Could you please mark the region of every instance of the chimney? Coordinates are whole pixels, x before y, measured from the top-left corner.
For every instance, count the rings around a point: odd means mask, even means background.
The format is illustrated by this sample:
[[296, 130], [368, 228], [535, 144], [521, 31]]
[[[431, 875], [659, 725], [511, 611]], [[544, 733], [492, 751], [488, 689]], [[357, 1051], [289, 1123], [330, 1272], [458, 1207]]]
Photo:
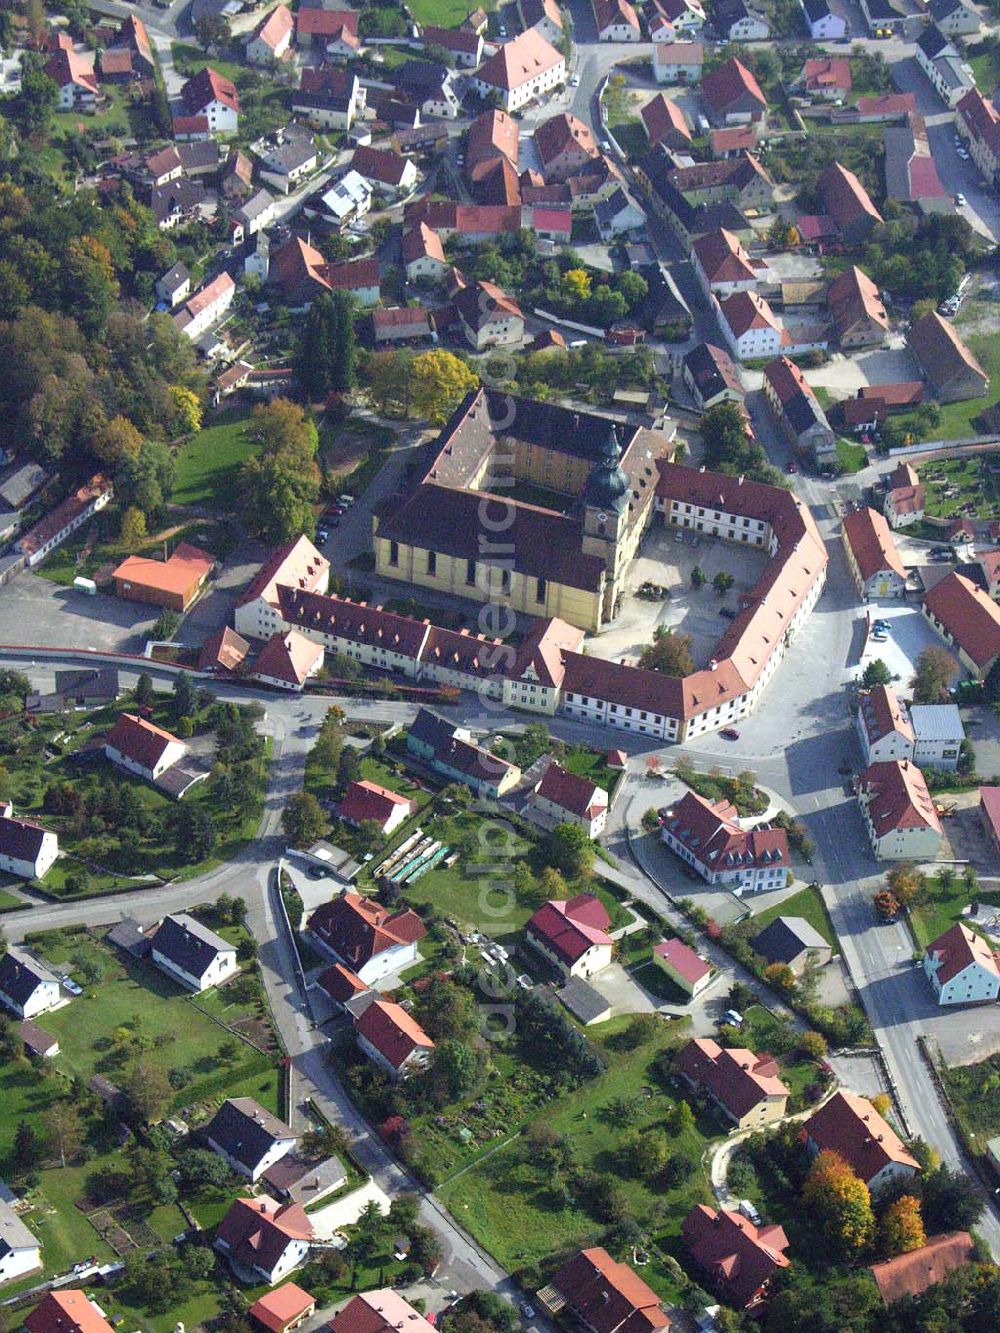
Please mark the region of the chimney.
[[715, 660], [714, 658], [709, 660], [709, 670], [713, 672], [717, 670], [718, 663], [716, 658]]
[[745, 474], [740, 474], [737, 482], [738, 486], [742, 486], [744, 482], [745, 478]]

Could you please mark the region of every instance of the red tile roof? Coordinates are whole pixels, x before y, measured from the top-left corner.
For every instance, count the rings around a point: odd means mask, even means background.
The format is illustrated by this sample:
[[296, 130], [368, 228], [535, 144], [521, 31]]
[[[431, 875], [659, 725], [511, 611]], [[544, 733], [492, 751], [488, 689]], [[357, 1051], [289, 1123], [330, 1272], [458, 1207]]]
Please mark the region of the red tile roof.
[[266, 1195], [255, 1198], [238, 1198], [231, 1206], [219, 1225], [217, 1238], [227, 1243], [229, 1254], [241, 1265], [249, 1270], [257, 1267], [266, 1272], [272, 1271], [292, 1240], [313, 1240], [313, 1229], [308, 1217], [301, 1205], [294, 1203], [280, 1205]]
[[335, 963], [320, 974], [317, 980], [319, 985], [332, 999], [342, 1004], [369, 989], [368, 985], [350, 969], [339, 963]]
[[382, 786], [366, 780], [350, 782], [345, 795], [338, 807], [338, 814], [340, 818], [359, 824], [367, 820], [375, 820], [383, 827], [398, 807], [406, 807], [407, 811], [412, 810], [414, 804], [409, 798], [401, 796]]
[[872, 117], [901, 117], [916, 110], [916, 99], [912, 93], [891, 93], [859, 98], [856, 104], [860, 119]]
[[235, 671], [247, 656], [249, 649], [249, 642], [228, 626], [224, 626], [204, 642], [200, 650], [197, 665], [198, 671], [219, 668], [228, 671]]
[[570, 813], [582, 818], [590, 819], [608, 807], [608, 794], [606, 790], [596, 785], [590, 780], [568, 771], [555, 761], [551, 761], [536, 790], [538, 795], [558, 805]]
[[935, 973], [937, 981], [943, 986], [970, 966], [977, 964], [995, 976], [1000, 977], [1000, 967], [997, 962], [997, 956], [986, 940], [961, 922], [957, 922], [929, 944], [925, 951], [927, 957], [932, 960], [937, 959], [939, 963]]
[[801, 394], [818, 405], [814, 392], [806, 380], [800, 367], [784, 355], [770, 361], [764, 369], [764, 378], [772, 387], [780, 404], [786, 405]]
[[512, 91], [564, 61], [564, 57], [532, 27], [510, 41], [504, 43], [496, 53], [481, 65], [475, 77], [492, 86], [504, 91]]
[[932, 1237], [924, 1246], [886, 1261], [869, 1266], [886, 1306], [905, 1297], [918, 1296], [929, 1287], [940, 1282], [957, 1268], [971, 1261], [974, 1253], [974, 1245], [971, 1235], [965, 1231], [955, 1231]]
[[254, 675], [268, 676], [300, 688], [318, 666], [324, 655], [324, 647], [293, 629], [276, 633], [270, 637], [254, 665]]
[[742, 62], [735, 58], [731, 58], [705, 76], [702, 82], [702, 93], [712, 110], [718, 114], [724, 114], [728, 108], [746, 98], [758, 104], [762, 110], [767, 108], [767, 101], [756, 78]]
[[70, 495], [16, 541], [17, 548], [22, 554], [29, 555], [39, 550], [60, 533], [96, 500], [112, 489], [112, 483], [99, 473]]
[[639, 33], [640, 25], [636, 12], [629, 0], [591, 0], [596, 26], [599, 33], [612, 26], [627, 26]]
[[847, 58], [814, 58], [806, 61], [802, 71], [802, 82], [807, 90], [814, 91], [832, 88], [848, 93], [852, 86], [850, 62]]
[[977, 359], [960, 337], [950, 322], [933, 310], [912, 325], [907, 335], [907, 343], [933, 384], [940, 388], [954, 377], [970, 369], [987, 380], [987, 376]]
[[887, 522], [883, 515], [868, 507], [862, 507], [843, 517], [843, 529], [863, 580], [867, 580], [882, 570], [891, 570], [903, 580], [907, 576]]
[[249, 1308], [249, 1314], [274, 1333], [283, 1333], [288, 1324], [309, 1313], [315, 1306], [315, 1298], [293, 1282], [287, 1282], [280, 1287], [263, 1295]]
[[294, 20], [290, 10], [285, 4], [280, 4], [267, 15], [258, 26], [253, 35], [254, 39], [261, 41], [274, 51], [283, 40], [290, 35], [294, 27]]
[[751, 291], [741, 291], [719, 300], [719, 309], [736, 340], [751, 329], [760, 328], [781, 329], [768, 303], [756, 293]]
[[404, 264], [410, 264], [424, 257], [432, 258], [443, 265], [446, 263], [442, 242], [437, 232], [422, 221], [403, 235], [402, 242], [402, 255]]
[[215, 100], [235, 111], [239, 111], [239, 97], [234, 83], [210, 67], [205, 67], [185, 83], [181, 91], [181, 98], [188, 112], [193, 115], [201, 112]]
[[114, 571], [114, 579], [126, 580], [158, 593], [185, 595], [198, 586], [208, 577], [215, 565], [215, 557], [202, 549], [181, 541], [166, 561], [137, 556], [128, 556]]
[[152, 771], [170, 744], [184, 744], [177, 737], [140, 717], [123, 712], [105, 738], [105, 744], [112, 747], [142, 767]]
[[889, 324], [887, 314], [877, 286], [864, 272], [855, 266], [850, 266], [830, 284], [827, 293], [827, 304], [832, 318], [840, 336], [859, 320], [868, 319], [887, 331]]
[[762, 1103], [778, 1098], [788, 1098], [789, 1090], [777, 1075], [778, 1066], [773, 1057], [740, 1048], [725, 1048], [711, 1038], [691, 1040], [676, 1056], [677, 1070], [697, 1086], [704, 1088], [738, 1121]]
[[712, 130], [709, 136], [710, 148], [714, 156], [720, 156], [729, 152], [745, 151], [752, 152], [757, 146], [757, 131], [755, 125], [744, 125], [727, 128]]
[[364, 144], [355, 149], [351, 167], [367, 179], [396, 187], [400, 185], [409, 160], [390, 149], [378, 149]]
[[719, 229], [697, 237], [692, 246], [692, 250], [709, 283], [755, 281], [758, 276], [758, 271], [742, 243], [735, 234], [725, 229]]
[[589, 126], [570, 113], [561, 113], [546, 120], [537, 126], [534, 133], [534, 140], [539, 159], [544, 170], [548, 164], [569, 149], [576, 149], [585, 153], [589, 158], [598, 158], [600, 152]]
[[23, 1321], [30, 1333], [114, 1333], [111, 1324], [102, 1316], [84, 1291], [76, 1289], [63, 1289], [49, 1292], [40, 1303]]
[[44, 73], [56, 83], [58, 88], [71, 84], [85, 89], [96, 94], [98, 90], [98, 84], [91, 61], [82, 55], [70, 50], [58, 49], [44, 66]]
[[868, 1100], [848, 1091], [840, 1090], [806, 1121], [806, 1134], [820, 1149], [833, 1151], [842, 1157], [860, 1179], [869, 1183], [890, 1161], [919, 1170], [919, 1164], [894, 1131]]
[[661, 942], [654, 947], [653, 953], [667, 962], [671, 968], [694, 986], [712, 971], [712, 965], [677, 937]]
[[591, 947], [612, 944], [608, 931], [610, 918], [600, 899], [594, 895], [583, 893], [570, 900], [552, 900], [543, 905], [529, 920], [526, 927], [527, 935], [536, 937], [568, 967], [576, 963]]
[[1000, 607], [985, 592], [963, 575], [953, 571], [924, 595], [925, 606], [981, 671], [986, 671], [1000, 652]]
[[469, 170], [478, 161], [502, 155], [507, 157], [517, 167], [519, 156], [519, 126], [505, 111], [498, 109], [491, 109], [484, 112], [471, 123], [466, 135], [466, 159]]
[[696, 1205], [682, 1223], [682, 1235], [695, 1260], [707, 1275], [711, 1284], [728, 1303], [742, 1309], [757, 1305], [765, 1298], [764, 1289], [777, 1270], [788, 1267], [790, 1261], [783, 1253], [789, 1243], [783, 1229], [777, 1225], [758, 1227], [738, 1213], [727, 1209], [714, 1210], [704, 1205]]
[[357, 38], [359, 14], [355, 11], [339, 11], [309, 8], [301, 8], [298, 12], [296, 18], [299, 34], [314, 36], [333, 37], [345, 30], [353, 37]]
[[309, 920], [309, 929], [330, 947], [340, 959], [356, 971], [380, 953], [420, 939], [426, 934], [426, 929], [417, 914], [407, 909], [393, 914], [373, 899], [364, 898], [352, 891], [347, 891], [315, 910]]
[[357, 1031], [398, 1071], [415, 1050], [434, 1050], [435, 1043], [424, 1031], [416, 1020], [399, 1005], [393, 1002], [377, 999], [367, 1006], [356, 1025]]
[[687, 791], [677, 803], [661, 812], [661, 822], [701, 863], [717, 871], [775, 865], [790, 865], [787, 835], [781, 827], [744, 829], [736, 822], [736, 808], [724, 799], [714, 803], [692, 791]]
[[279, 585], [311, 592], [325, 584], [330, 564], [320, 553], [309, 539], [303, 535], [276, 549], [263, 564], [236, 605], [243, 606], [259, 598], [276, 606], [278, 598], [277, 590]]
[[868, 193], [856, 175], [835, 161], [822, 173], [817, 184], [817, 191], [827, 213], [834, 218], [838, 228], [842, 230], [850, 226], [865, 215], [875, 223], [881, 223], [883, 219], [874, 205]]
[[867, 812], [877, 837], [896, 829], [929, 828], [941, 834], [941, 826], [921, 769], [908, 760], [893, 760], [874, 763], [860, 773], [859, 780], [859, 792], [863, 793], [867, 801]]
[[994, 154], [1000, 156], [1000, 113], [978, 89], [974, 88], [966, 93], [957, 105], [957, 113], [967, 125], [973, 137], [984, 144]]
[[334, 1316], [329, 1325], [330, 1333], [398, 1333], [402, 1329], [407, 1333], [431, 1333], [432, 1325], [396, 1292], [390, 1289], [381, 1289], [355, 1296]]
[[860, 706], [861, 721], [870, 745], [895, 731], [912, 743], [914, 739], [912, 725], [900, 706], [898, 699], [894, 691], [889, 686], [877, 686], [861, 695]]
[[581, 1251], [561, 1267], [550, 1282], [584, 1326], [598, 1333], [654, 1333], [668, 1330], [672, 1322], [661, 1307], [660, 1298], [626, 1263], [615, 1261], [604, 1248], [592, 1247]]

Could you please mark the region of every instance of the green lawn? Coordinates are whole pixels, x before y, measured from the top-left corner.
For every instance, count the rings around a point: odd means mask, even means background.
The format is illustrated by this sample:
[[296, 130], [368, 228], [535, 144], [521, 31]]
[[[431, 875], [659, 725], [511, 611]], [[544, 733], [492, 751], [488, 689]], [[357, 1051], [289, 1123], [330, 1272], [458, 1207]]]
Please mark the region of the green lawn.
[[959, 919], [962, 911], [974, 899], [989, 906], [1000, 907], [1000, 893], [984, 892], [977, 888], [970, 890], [961, 876], [954, 876], [950, 882], [940, 876], [928, 878], [927, 901], [910, 909], [910, 922], [916, 942], [921, 949], [948, 929]]
[[560, 761], [564, 768], [577, 775], [587, 777], [597, 785], [610, 792], [621, 775], [619, 770], [613, 769], [607, 765], [604, 753], [580, 746], [568, 750]]
[[958, 1117], [967, 1131], [983, 1139], [1000, 1134], [1000, 1056], [995, 1054], [972, 1065], [944, 1069], [943, 1076]]
[[761, 1005], [755, 1004], [746, 1009], [743, 1015], [744, 1022], [740, 1030], [740, 1042], [758, 1054], [768, 1052], [778, 1057], [780, 1065], [780, 1076], [794, 1097], [800, 1095], [805, 1087], [817, 1079], [817, 1065], [811, 1060], [797, 1058], [793, 1050], [786, 1050], [790, 1042], [788, 1021], [777, 1017]]
[[[917, 469], [926, 490], [926, 512], [929, 517], [950, 518], [960, 516], [964, 505], [971, 503], [976, 507], [972, 517], [985, 518], [995, 516], [998, 511], [996, 494], [988, 468], [996, 463], [995, 456], [990, 454], [974, 454], [957, 458], [939, 459], [924, 464]], [[946, 494], [955, 489], [957, 494]]]
[[[128, 555], [135, 554], [162, 559], [164, 539], [158, 534], [152, 534], [135, 546], [128, 546], [115, 539], [95, 540], [93, 524], [88, 523], [73, 537], [54, 550], [34, 572], [51, 581], [69, 587], [77, 576], [92, 577], [105, 566], [115, 566]], [[179, 528], [172, 524], [168, 530], [171, 549], [182, 540], [212, 550], [217, 531], [211, 522], [196, 521]], [[93, 521], [99, 525], [96, 538], [106, 534], [110, 539], [111, 525], [118, 522], [109, 515]], [[150, 616], [155, 618], [156, 610], [150, 608]]]
[[[622, 1182], [634, 1218], [664, 1250], [680, 1254], [679, 1233], [682, 1221], [695, 1202], [712, 1200], [700, 1163], [707, 1140], [723, 1132], [722, 1126], [706, 1121], [671, 1138], [670, 1151], [686, 1156], [691, 1167], [680, 1185], [666, 1190], [657, 1181], [646, 1182], [616, 1168], [614, 1155], [627, 1133], [663, 1127], [673, 1103], [652, 1066], [659, 1051], [671, 1041], [666, 1024], [652, 1041], [634, 1051], [614, 1050], [614, 1038], [628, 1023], [623, 1018], [602, 1026], [596, 1040], [610, 1063], [606, 1074], [546, 1105], [542, 1119], [551, 1130], [569, 1140], [574, 1164], [584, 1171], [614, 1172]], [[575, 1194], [568, 1202], [553, 1195], [551, 1178], [541, 1175], [516, 1139], [444, 1187], [439, 1194], [452, 1213], [503, 1266], [515, 1272], [530, 1271], [571, 1249], [604, 1241], [607, 1225], [591, 1214]], [[677, 1299], [680, 1286], [660, 1261], [641, 1268], [643, 1278], [665, 1299]], [[615, 1106], [620, 1098], [636, 1105], [626, 1118]]]
[[4, 912], [17, 907], [23, 907], [25, 902], [0, 887], [0, 912]]
[[170, 44], [174, 63], [185, 68], [190, 65], [192, 74], [198, 73], [203, 67], [210, 66], [218, 73], [234, 82], [238, 82], [247, 72], [247, 67], [240, 63], [209, 56], [197, 45], [174, 42]]
[[[413, 19], [423, 25], [427, 24], [446, 27], [458, 27], [470, 13], [470, 7], [461, 0], [413, 0], [410, 9]], [[495, 9], [495, 0], [483, 0], [480, 7], [487, 11]]]
[[233, 510], [235, 477], [239, 466], [254, 453], [255, 447], [244, 432], [250, 414], [240, 409], [231, 409], [217, 415], [211, 423], [182, 444], [176, 455], [177, 475], [173, 496], [174, 502], [229, 512]]
[[837, 939], [819, 890], [810, 885], [793, 895], [753, 916], [754, 932], [758, 933], [779, 916], [792, 916], [804, 918], [836, 949]]
[[854, 473], [867, 466], [868, 458], [864, 446], [843, 437], [838, 437], [835, 446], [837, 461], [847, 473]]

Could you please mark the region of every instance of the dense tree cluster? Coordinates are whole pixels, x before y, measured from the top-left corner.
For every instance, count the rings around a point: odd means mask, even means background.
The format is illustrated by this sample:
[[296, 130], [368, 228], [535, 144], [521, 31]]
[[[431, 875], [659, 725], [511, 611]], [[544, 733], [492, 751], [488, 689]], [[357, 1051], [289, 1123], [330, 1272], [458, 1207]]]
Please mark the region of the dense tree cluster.
[[712, 407], [703, 415], [699, 427], [704, 447], [704, 460], [706, 467], [730, 475], [744, 475], [754, 480], [783, 487], [787, 485], [781, 473], [768, 462], [765, 450], [747, 433], [747, 425], [739, 404], [726, 402]]

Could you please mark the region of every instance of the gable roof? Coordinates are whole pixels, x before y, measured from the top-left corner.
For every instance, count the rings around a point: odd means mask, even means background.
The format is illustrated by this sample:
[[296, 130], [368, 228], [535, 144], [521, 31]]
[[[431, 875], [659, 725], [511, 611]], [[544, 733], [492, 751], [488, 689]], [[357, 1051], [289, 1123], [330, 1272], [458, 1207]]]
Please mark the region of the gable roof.
[[565, 966], [572, 966], [593, 947], [612, 944], [607, 931], [610, 926], [610, 918], [599, 898], [591, 894], [583, 893], [570, 900], [551, 900], [538, 909], [527, 923], [526, 931], [552, 950]]
[[367, 179], [396, 187], [400, 185], [407, 168], [410, 164], [410, 160], [390, 149], [380, 149], [365, 145], [360, 145], [355, 150], [351, 164], [352, 168]]
[[293, 1282], [287, 1282], [280, 1287], [265, 1293], [250, 1307], [248, 1313], [274, 1333], [282, 1333], [289, 1323], [306, 1315], [315, 1305], [315, 1298], [309, 1293]]
[[290, 1127], [250, 1097], [226, 1099], [204, 1131], [226, 1154], [252, 1172], [279, 1141], [295, 1140], [296, 1135]]
[[507, 157], [515, 167], [519, 159], [519, 126], [506, 112], [498, 108], [492, 108], [479, 115], [469, 127], [466, 137], [466, 163], [469, 171], [477, 161], [501, 155]]
[[954, 571], [925, 593], [924, 605], [951, 636], [959, 648], [982, 670], [986, 670], [1000, 651], [1000, 608], [990, 596], [965, 576]]
[[844, 230], [865, 215], [875, 223], [881, 223], [883, 218], [874, 205], [867, 191], [856, 175], [838, 162], [833, 162], [824, 170], [817, 183], [817, 190], [825, 211], [833, 218], [838, 228]]
[[671, 968], [693, 985], [712, 972], [712, 965], [704, 958], [677, 937], [655, 944], [652, 954], [665, 960]]
[[41, 850], [47, 830], [39, 824], [12, 816], [10, 804], [6, 806], [0, 805], [0, 854], [19, 860], [34, 862]]
[[839, 1090], [806, 1121], [806, 1131], [810, 1139], [822, 1150], [830, 1150], [839, 1154], [861, 1180], [869, 1183], [890, 1161], [919, 1170], [919, 1164], [886, 1121], [868, 1100], [846, 1090]]
[[224, 626], [203, 642], [199, 652], [196, 668], [200, 671], [218, 668], [228, 671], [235, 671], [244, 660], [249, 652], [249, 642], [229, 626]]
[[228, 1246], [228, 1251], [238, 1264], [249, 1270], [257, 1268], [266, 1273], [272, 1272], [292, 1240], [312, 1241], [313, 1235], [312, 1225], [302, 1206], [295, 1203], [280, 1205], [266, 1195], [255, 1198], [240, 1198], [235, 1200], [219, 1225], [217, 1238]]
[[397, 1292], [391, 1289], [380, 1289], [356, 1295], [334, 1315], [328, 1326], [330, 1333], [398, 1333], [402, 1329], [407, 1333], [432, 1333], [432, 1325], [420, 1314]]
[[481, 65], [476, 75], [480, 81], [505, 91], [512, 91], [564, 61], [564, 57], [533, 28], [529, 28], [511, 41], [504, 43], [495, 54]]
[[144, 768], [153, 770], [170, 743], [184, 745], [176, 736], [133, 714], [122, 713], [105, 738], [105, 743]]
[[615, 1261], [603, 1247], [591, 1247], [580, 1251], [558, 1269], [551, 1280], [551, 1284], [584, 1325], [595, 1333], [650, 1333], [669, 1329], [671, 1321], [661, 1307], [660, 1298], [628, 1264]]
[[960, 974], [968, 967], [978, 965], [1000, 980], [1000, 969], [995, 952], [986, 940], [963, 923], [957, 921], [953, 926], [930, 943], [925, 950], [926, 957], [932, 961], [937, 960], [939, 965], [935, 970], [936, 980], [943, 986]]
[[758, 270], [738, 237], [723, 227], [697, 237], [692, 246], [692, 250], [709, 283], [756, 281]]
[[590, 780], [569, 771], [553, 759], [535, 790], [537, 795], [552, 802], [568, 812], [582, 818], [593, 818], [599, 811], [608, 807], [608, 792]]
[[682, 1235], [697, 1263], [709, 1276], [713, 1283], [724, 1290], [727, 1302], [742, 1308], [752, 1303], [758, 1292], [771, 1278], [777, 1269], [788, 1267], [790, 1261], [784, 1254], [788, 1241], [783, 1229], [777, 1225], [758, 1227], [739, 1213], [726, 1209], [715, 1210], [700, 1203], [692, 1209], [682, 1224]]
[[359, 15], [357, 11], [341, 11], [301, 7], [297, 13], [296, 18], [297, 27], [299, 35], [320, 36], [335, 38], [339, 34], [347, 33], [353, 38], [357, 39]]
[[889, 1305], [902, 1298], [917, 1296], [931, 1286], [943, 1281], [952, 1271], [973, 1259], [975, 1247], [970, 1232], [955, 1231], [934, 1236], [922, 1247], [869, 1267], [885, 1304]]
[[534, 132], [534, 142], [544, 172], [547, 165], [568, 149], [576, 148], [593, 158], [600, 157], [600, 151], [595, 141], [590, 127], [570, 113], [561, 113], [547, 119], [537, 126]]
[[288, 586], [282, 581], [277, 586], [275, 599], [283, 619], [291, 624], [352, 642], [413, 658], [419, 655], [430, 629], [426, 622], [385, 610], [380, 606], [311, 591], [295, 586]]
[[23, 950], [11, 945], [0, 958], [0, 990], [12, 1003], [22, 1006], [35, 992], [41, 984], [50, 982], [58, 984], [55, 976], [43, 965]]
[[381, 999], [375, 999], [368, 1006], [356, 1023], [357, 1031], [398, 1071], [415, 1050], [433, 1050], [435, 1044], [413, 1017], [399, 1004]]
[[274, 550], [255, 575], [238, 601], [237, 606], [243, 606], [259, 598], [273, 605], [277, 604], [279, 584], [287, 587], [313, 591], [324, 582], [329, 568], [329, 563], [308, 538], [303, 535]]
[[746, 395], [735, 364], [726, 350], [707, 343], [700, 343], [685, 355], [684, 364], [694, 382], [696, 390], [704, 401], [726, 390], [737, 391], [741, 400]]
[[635, 10], [629, 0], [591, 0], [596, 26], [599, 33], [610, 27], [621, 26], [627, 26], [638, 32], [641, 27]]
[[254, 667], [254, 674], [258, 676], [268, 676], [296, 686], [301, 686], [315, 669], [324, 656], [323, 646], [294, 629], [277, 632], [269, 638]]
[[852, 84], [850, 62], [847, 58], [833, 57], [807, 59], [801, 73], [801, 82], [810, 91], [832, 88], [846, 92], [850, 91]]
[[739, 338], [753, 328], [769, 328], [780, 331], [780, 326], [767, 302], [754, 291], [739, 291], [718, 301], [720, 312], [735, 338]]
[[943, 831], [921, 769], [908, 760], [891, 760], [872, 764], [862, 771], [858, 780], [858, 792], [865, 798], [867, 813], [878, 838], [895, 829], [929, 828], [941, 835]]
[[746, 66], [736, 58], [731, 58], [705, 76], [702, 82], [702, 93], [712, 110], [719, 114], [724, 113], [728, 108], [745, 99], [758, 104], [764, 110], [767, 106], [767, 101], [756, 78]]
[[912, 744], [914, 740], [913, 728], [893, 689], [888, 686], [876, 686], [861, 695], [859, 706], [860, 719], [870, 746], [890, 734], [896, 733]]
[[112, 1326], [102, 1315], [84, 1291], [77, 1289], [62, 1289], [58, 1291], [50, 1291], [41, 1302], [23, 1321], [30, 1333], [114, 1333]]
[[126, 558], [114, 571], [114, 578], [133, 581], [143, 586], [164, 593], [183, 595], [190, 591], [192, 586], [208, 577], [215, 565], [215, 557], [200, 548], [181, 541], [166, 561], [133, 555]]
[[273, 50], [287, 37], [291, 34], [294, 27], [294, 20], [290, 9], [284, 4], [279, 4], [259, 23], [253, 34], [252, 40], [259, 40]]
[[175, 913], [165, 917], [153, 937], [153, 948], [192, 976], [201, 977], [220, 954], [235, 953], [234, 946], [187, 913]]
[[761, 931], [750, 939], [751, 948], [771, 962], [790, 963], [800, 955], [803, 950], [814, 949], [828, 951], [831, 947], [827, 941], [805, 918], [792, 916], [778, 916]]
[[785, 864], [790, 864], [786, 832], [781, 827], [744, 829], [737, 823], [735, 807], [725, 800], [712, 802], [689, 789], [677, 803], [661, 812], [661, 824], [701, 863], [717, 871]]
[[986, 373], [976, 358], [959, 336], [951, 323], [934, 311], [930, 311], [913, 325], [907, 333], [907, 343], [931, 381], [939, 388], [945, 387], [951, 379], [970, 369], [986, 379]]
[[44, 73], [55, 82], [59, 88], [71, 84], [96, 94], [98, 90], [98, 84], [92, 62], [82, 55], [72, 50], [59, 49], [55, 52], [44, 66]]
[[309, 920], [309, 929], [327, 944], [355, 972], [380, 953], [421, 939], [427, 933], [423, 923], [414, 912], [407, 910], [391, 913], [374, 899], [367, 899], [352, 891], [346, 891], [313, 912]]
[[339, 963], [335, 963], [321, 973], [317, 979], [317, 983], [332, 999], [341, 1004], [369, 990], [368, 985], [350, 969]]
[[864, 272], [855, 266], [850, 266], [834, 279], [827, 291], [827, 305], [840, 338], [859, 320], [866, 319], [876, 324], [886, 332], [889, 325], [887, 314], [877, 286]]
[[691, 1040], [676, 1056], [676, 1068], [695, 1084], [705, 1088], [737, 1121], [761, 1104], [774, 1098], [788, 1098], [790, 1091], [777, 1075], [778, 1065], [772, 1056], [753, 1052], [742, 1048], [725, 1048], [711, 1038]]
[[340, 818], [359, 823], [369, 820], [375, 820], [381, 824], [385, 823], [398, 807], [412, 808], [412, 801], [408, 798], [399, 795], [385, 787], [366, 780], [349, 782], [344, 798], [340, 801], [337, 811]]
[[217, 101], [234, 111], [239, 112], [239, 97], [234, 83], [210, 67], [206, 66], [184, 84], [181, 90], [181, 98], [188, 113], [193, 115], [203, 111], [212, 101]]
[[858, 566], [862, 579], [866, 581], [882, 570], [889, 569], [905, 581], [906, 573], [885, 516], [865, 505], [846, 515], [843, 520], [843, 530]]

